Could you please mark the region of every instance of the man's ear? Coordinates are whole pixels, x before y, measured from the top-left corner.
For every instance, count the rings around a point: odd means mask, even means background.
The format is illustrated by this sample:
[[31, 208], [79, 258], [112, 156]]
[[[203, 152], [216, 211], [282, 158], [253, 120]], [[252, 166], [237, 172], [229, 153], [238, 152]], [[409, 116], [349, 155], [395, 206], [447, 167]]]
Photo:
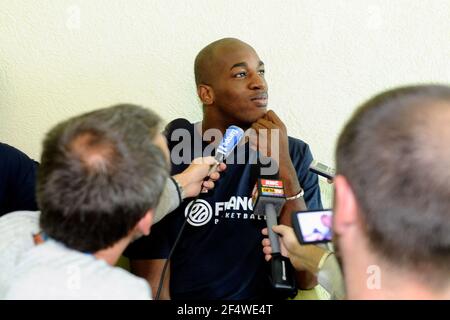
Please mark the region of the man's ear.
[[198, 96], [204, 105], [210, 105], [214, 103], [215, 98], [213, 89], [209, 85], [201, 84], [197, 87]]
[[358, 213], [358, 205], [353, 191], [348, 181], [345, 177], [341, 175], [337, 175], [334, 179], [335, 189], [334, 206], [333, 229], [336, 234], [341, 235], [350, 227], [355, 225], [358, 221], [359, 216]]
[[136, 226], [136, 227], [139, 232], [140, 233], [144, 235], [149, 235], [150, 231], [150, 229], [153, 223], [153, 219], [154, 211], [155, 210], [151, 209], [146, 212], [146, 213], [138, 222]]

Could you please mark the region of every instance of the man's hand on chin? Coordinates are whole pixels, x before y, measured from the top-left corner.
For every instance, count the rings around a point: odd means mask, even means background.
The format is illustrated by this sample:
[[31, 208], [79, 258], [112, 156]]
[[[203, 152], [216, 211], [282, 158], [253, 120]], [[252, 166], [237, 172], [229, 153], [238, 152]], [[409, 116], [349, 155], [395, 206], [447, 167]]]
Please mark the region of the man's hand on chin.
[[[279, 179], [283, 181], [286, 197], [291, 197], [297, 195], [302, 191], [302, 187], [298, 181], [296, 169], [294, 167], [289, 152], [289, 147], [287, 131], [286, 127], [279, 117], [270, 109], [264, 116], [252, 124], [251, 129], [254, 129], [250, 133], [250, 146], [261, 153], [265, 157], [269, 157], [279, 165]], [[291, 213], [297, 211], [306, 210], [306, 205], [302, 197], [295, 200], [287, 201], [284, 206], [280, 218], [280, 222], [287, 225], [291, 225]]]
[[265, 115], [252, 124], [251, 128], [252, 130], [250, 136], [250, 146], [254, 149], [259, 151], [263, 156], [272, 158], [276, 163], [280, 165], [280, 174], [287, 172], [290, 165], [293, 168], [289, 153], [288, 136], [286, 127], [280, 118], [276, 114], [274, 111], [270, 110], [265, 113]]

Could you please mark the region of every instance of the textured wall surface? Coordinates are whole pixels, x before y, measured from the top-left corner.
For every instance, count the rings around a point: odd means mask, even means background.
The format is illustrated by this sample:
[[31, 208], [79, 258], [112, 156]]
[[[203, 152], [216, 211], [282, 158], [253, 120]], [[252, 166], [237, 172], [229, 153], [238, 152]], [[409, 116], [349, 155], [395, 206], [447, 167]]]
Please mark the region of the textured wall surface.
[[450, 0], [407, 1], [403, 0], [287, 0], [283, 1], [253, 0], [138, 1], [134, 0], [44, 1], [0, 0], [0, 140], [16, 146], [35, 158], [39, 158], [42, 139], [46, 131], [58, 121], [78, 113], [120, 102], [140, 103], [158, 111], [167, 121], [182, 116], [192, 120], [201, 120], [201, 108], [195, 92], [193, 73], [193, 61], [197, 52], [211, 41], [228, 36], [238, 37], [254, 46], [265, 63], [270, 90], [270, 107], [278, 113], [287, 125], [290, 135], [304, 139], [310, 144], [316, 158], [332, 165], [334, 145], [339, 131], [356, 106], [377, 91], [401, 84], [433, 81], [450, 82]]

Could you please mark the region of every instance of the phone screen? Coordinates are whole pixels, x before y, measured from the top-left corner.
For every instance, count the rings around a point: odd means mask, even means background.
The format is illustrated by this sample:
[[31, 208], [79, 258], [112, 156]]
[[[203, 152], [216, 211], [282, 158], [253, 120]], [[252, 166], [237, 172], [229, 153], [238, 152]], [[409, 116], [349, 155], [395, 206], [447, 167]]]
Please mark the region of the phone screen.
[[298, 239], [301, 244], [305, 244], [324, 243], [332, 241], [332, 210], [318, 210], [316, 211], [306, 211], [296, 212], [293, 216], [293, 223], [294, 229]]

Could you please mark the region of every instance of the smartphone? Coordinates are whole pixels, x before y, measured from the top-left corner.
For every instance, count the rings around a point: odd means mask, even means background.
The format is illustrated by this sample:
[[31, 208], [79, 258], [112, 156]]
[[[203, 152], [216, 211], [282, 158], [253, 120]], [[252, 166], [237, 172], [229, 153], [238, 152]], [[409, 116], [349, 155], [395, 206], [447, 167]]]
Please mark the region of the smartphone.
[[309, 170], [330, 180], [334, 180], [333, 179], [335, 175], [335, 169], [327, 166], [315, 160], [314, 159], [310, 165]]
[[294, 228], [296, 236], [301, 244], [307, 244], [326, 243], [332, 240], [332, 209], [326, 210], [304, 211], [297, 212], [292, 215], [292, 224]]

